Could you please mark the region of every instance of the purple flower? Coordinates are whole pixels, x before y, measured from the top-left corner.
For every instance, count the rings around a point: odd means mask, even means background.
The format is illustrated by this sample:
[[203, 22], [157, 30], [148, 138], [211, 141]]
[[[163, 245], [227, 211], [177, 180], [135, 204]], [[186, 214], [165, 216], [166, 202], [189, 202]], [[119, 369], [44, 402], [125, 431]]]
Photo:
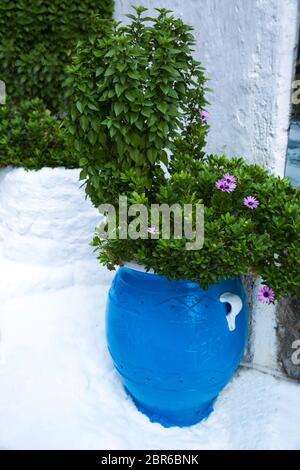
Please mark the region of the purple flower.
[[265, 304], [269, 304], [270, 302], [274, 301], [275, 297], [273, 290], [267, 286], [263, 286], [259, 291], [258, 294], [258, 298], [261, 302]]
[[216, 182], [216, 188], [222, 191], [223, 192], [227, 192], [229, 193], [234, 191], [236, 187], [236, 183], [232, 182], [233, 183], [228, 183], [226, 180], [222, 179], [221, 179]]
[[225, 173], [227, 174], [224, 174], [223, 179], [225, 181], [229, 184], [236, 183], [236, 176], [232, 175], [229, 174], [229, 173]]
[[207, 122], [209, 117], [209, 113], [207, 111], [203, 110], [200, 113], [200, 115], [201, 119], [205, 122]]
[[251, 209], [255, 209], [259, 206], [259, 202], [256, 198], [251, 196], [248, 196], [244, 198], [243, 203], [245, 206]]
[[27, 148], [28, 147], [28, 143], [20, 143], [20, 147], [23, 148]]
[[156, 227], [149, 227], [147, 230], [148, 233], [152, 235], [154, 235], [158, 233], [156, 229]]

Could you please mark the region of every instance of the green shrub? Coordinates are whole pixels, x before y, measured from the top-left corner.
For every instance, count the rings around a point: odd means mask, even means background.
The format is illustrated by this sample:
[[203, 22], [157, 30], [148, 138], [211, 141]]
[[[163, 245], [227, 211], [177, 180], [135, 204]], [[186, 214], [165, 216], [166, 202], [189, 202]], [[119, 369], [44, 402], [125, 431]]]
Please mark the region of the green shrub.
[[167, 151], [171, 151], [176, 142], [184, 149], [187, 145], [197, 158], [202, 158], [207, 124], [199, 118], [201, 111], [206, 104], [204, 96], [205, 79], [202, 67], [192, 56], [192, 48], [195, 42], [191, 32], [191, 28], [172, 16], [165, 9], [159, 9], [157, 18], [141, 17], [145, 9], [141, 7], [136, 9], [136, 15], [128, 15], [132, 22], [126, 26], [114, 24], [109, 29], [106, 23], [99, 21], [97, 27], [98, 34], [92, 39], [80, 42], [72, 65], [69, 69], [68, 88], [73, 101], [68, 128], [73, 138], [82, 168], [81, 177], [86, 183], [86, 191], [96, 206], [103, 202], [117, 202], [119, 193], [144, 192], [151, 198], [165, 178], [161, 165], [169, 165]]
[[[198, 250], [186, 250], [186, 237], [176, 238], [173, 230], [169, 239], [162, 239], [161, 219], [156, 228], [159, 234], [158, 239], [151, 235], [144, 239], [122, 239], [118, 217], [113, 239], [101, 238], [97, 231], [93, 244], [101, 262], [110, 269], [126, 261], [136, 261], [171, 279], [190, 279], [199, 281], [204, 288], [219, 281], [250, 273], [261, 276], [278, 298], [290, 294], [300, 296], [300, 193], [286, 180], [270, 175], [259, 165], [248, 165], [240, 159], [229, 160], [225, 157], [206, 156], [203, 149], [208, 128], [205, 113], [205, 78], [201, 65], [192, 58], [193, 39], [190, 28], [164, 10], [158, 10], [158, 18], [142, 18], [143, 8], [136, 8], [136, 15], [129, 15], [131, 22], [128, 26], [113, 25], [111, 32], [103, 22], [98, 22], [98, 33], [93, 40], [80, 42], [68, 79], [69, 92], [73, 100], [68, 130], [73, 139], [82, 167], [81, 178], [85, 180], [87, 193], [95, 204], [110, 203], [118, 209], [118, 196], [127, 195], [129, 204], [144, 204], [149, 211], [152, 204], [204, 204], [204, 247]], [[224, 183], [224, 174], [229, 174], [230, 183]], [[162, 164], [166, 165], [169, 175], [162, 171]], [[146, 227], [150, 227], [151, 221], [147, 219]], [[254, 198], [251, 207], [248, 197]], [[135, 217], [128, 217], [128, 223]]]
[[41, 100], [36, 99], [31, 101], [25, 101], [16, 106], [5, 105], [0, 107], [0, 168], [10, 165], [16, 167], [22, 166], [27, 169], [39, 169], [43, 167], [52, 167], [63, 166], [67, 168], [78, 168], [78, 160], [70, 151], [65, 136], [65, 132], [60, 121], [52, 116]]
[[65, 68], [71, 59], [72, 52], [78, 39], [87, 36], [90, 31], [90, 19], [92, 14], [98, 14], [104, 18], [111, 18], [114, 0], [1, 0], [0, 5], [0, 77], [6, 84], [8, 98], [15, 102], [36, 97], [43, 99], [49, 109], [57, 111], [64, 111], [64, 91], [62, 87], [65, 77]]

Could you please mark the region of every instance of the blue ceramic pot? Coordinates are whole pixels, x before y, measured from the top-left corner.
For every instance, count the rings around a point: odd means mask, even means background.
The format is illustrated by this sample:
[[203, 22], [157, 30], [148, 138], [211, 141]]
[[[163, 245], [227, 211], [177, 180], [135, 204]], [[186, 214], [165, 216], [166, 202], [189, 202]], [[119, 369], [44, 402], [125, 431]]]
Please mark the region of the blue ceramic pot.
[[222, 281], [206, 290], [201, 289], [197, 283], [184, 280], [170, 281], [164, 276], [137, 271], [127, 267], [121, 267], [116, 274], [109, 293], [107, 308], [107, 337], [109, 350], [116, 368], [127, 391], [131, 396], [139, 409], [153, 421], [158, 422], [165, 426], [189, 426], [208, 416], [219, 393], [229, 381], [237, 368], [243, 355], [247, 337], [248, 313], [245, 293], [240, 280]]

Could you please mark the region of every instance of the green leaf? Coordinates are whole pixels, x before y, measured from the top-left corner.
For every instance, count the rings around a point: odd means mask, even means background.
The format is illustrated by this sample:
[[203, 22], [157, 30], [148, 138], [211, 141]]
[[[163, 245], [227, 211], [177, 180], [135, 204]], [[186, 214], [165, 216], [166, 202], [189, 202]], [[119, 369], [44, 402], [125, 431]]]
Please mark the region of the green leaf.
[[143, 127], [143, 123], [141, 119], [139, 119], [135, 122], [135, 126], [141, 131], [142, 131], [144, 126]]
[[116, 66], [118, 71], [121, 72], [123, 72], [125, 70], [126, 66], [126, 64], [121, 62], [119, 62]]
[[87, 105], [90, 110], [99, 111], [99, 108], [95, 105], [92, 103], [88, 103], [88, 105]]
[[89, 161], [85, 158], [80, 158], [79, 163], [80, 166], [83, 166], [87, 164], [88, 162]]
[[144, 107], [141, 112], [142, 115], [146, 117], [148, 117], [152, 114], [152, 110], [147, 107]]
[[129, 70], [128, 72], [128, 76], [133, 79], [138, 80], [141, 78], [140, 72], [139, 74], [137, 71]]
[[113, 75], [115, 73], [115, 69], [113, 67], [109, 67], [105, 72], [104, 75], [106, 77]]
[[117, 96], [118, 98], [121, 95], [126, 88], [125, 86], [120, 84], [121, 83], [117, 83], [115, 86], [115, 88]]
[[155, 162], [157, 157], [157, 153], [156, 149], [152, 148], [151, 148], [147, 150], [147, 157], [151, 163], [154, 163]]
[[168, 108], [167, 104], [162, 102], [163, 103], [158, 103], [157, 105], [157, 109], [163, 113], [164, 114], [166, 113]]
[[93, 50], [92, 52], [95, 57], [101, 57], [103, 56], [103, 52], [100, 50]]
[[88, 134], [88, 137], [89, 141], [92, 145], [96, 145], [95, 144], [97, 140], [97, 134], [91, 130], [90, 130]]
[[104, 70], [104, 68], [102, 67], [97, 67], [96, 70], [96, 74], [95, 72], [96, 77], [100, 76], [102, 74]]

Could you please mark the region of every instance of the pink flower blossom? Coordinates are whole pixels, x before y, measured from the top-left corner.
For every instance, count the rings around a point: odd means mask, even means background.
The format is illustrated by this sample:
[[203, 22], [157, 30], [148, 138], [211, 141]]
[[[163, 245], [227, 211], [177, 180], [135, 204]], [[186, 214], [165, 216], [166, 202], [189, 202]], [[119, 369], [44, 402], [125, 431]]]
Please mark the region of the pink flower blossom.
[[274, 301], [275, 297], [273, 290], [267, 286], [263, 286], [259, 291], [258, 294], [258, 298], [261, 302], [265, 304], [269, 304], [270, 302]]
[[244, 197], [243, 203], [245, 206], [251, 209], [255, 209], [259, 206], [259, 202], [255, 197], [249, 196], [245, 198]]
[[221, 179], [216, 182], [216, 188], [222, 191], [223, 192], [227, 192], [229, 193], [234, 191], [236, 187], [236, 183], [233, 182], [231, 183], [226, 182], [224, 179]]
[[205, 122], [207, 122], [209, 118], [209, 113], [207, 111], [203, 110], [200, 113], [200, 115], [201, 119]]

